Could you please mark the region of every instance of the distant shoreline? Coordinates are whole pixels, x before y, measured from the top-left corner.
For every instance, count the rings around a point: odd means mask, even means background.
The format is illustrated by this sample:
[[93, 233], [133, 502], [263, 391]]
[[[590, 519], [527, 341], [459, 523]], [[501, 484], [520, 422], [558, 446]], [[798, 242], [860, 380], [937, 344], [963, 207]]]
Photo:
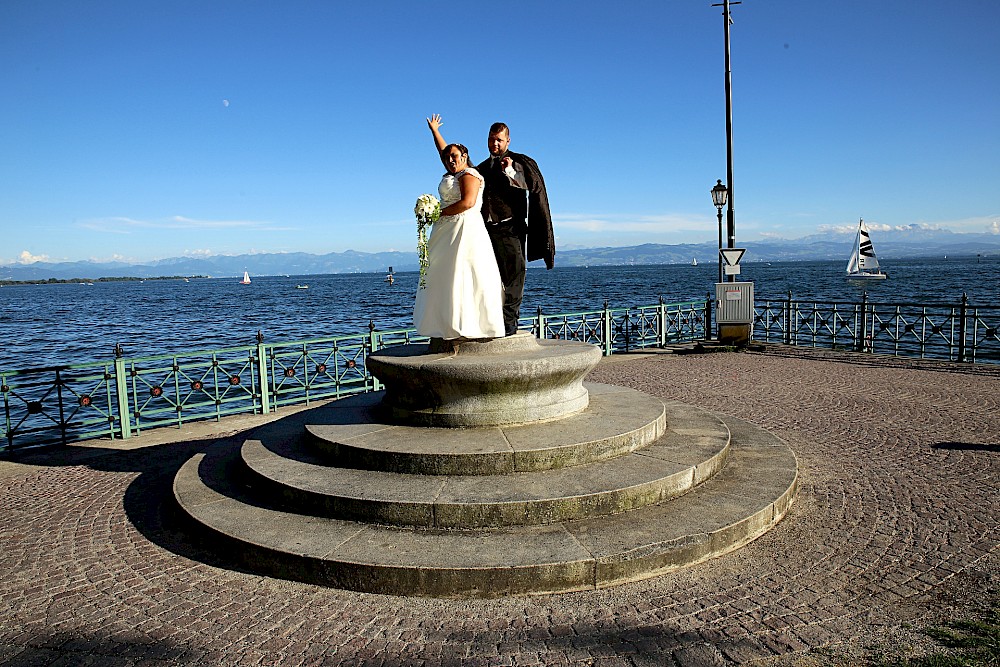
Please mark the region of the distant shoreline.
[[34, 285], [57, 284], [92, 284], [98, 282], [130, 282], [135, 281], [142, 282], [148, 280], [185, 280], [203, 278], [207, 278], [207, 276], [199, 275], [193, 276], [177, 276], [141, 277], [128, 276], [114, 277], [60, 279], [54, 278], [31, 280], [18, 280], [0, 279], [0, 285]]
[[[84, 284], [100, 282], [131, 282], [149, 280], [163, 281], [196, 279], [209, 280], [238, 280], [243, 270], [235, 273], [223, 268], [210, 274], [198, 274], [163, 276], [108, 276], [96, 278], [40, 278], [26, 279], [0, 278], [0, 286], [62, 284]], [[610, 260], [606, 258], [595, 258], [588, 263], [572, 256], [572, 251], [568, 251], [557, 257], [555, 269], [593, 268], [690, 266], [691, 256], [681, 261], [658, 261], [645, 257], [638, 257], [633, 260]], [[1000, 259], [1000, 251], [932, 253], [917, 255], [897, 255], [890, 250], [879, 255], [880, 261], [889, 265], [898, 262], [959, 262], [994, 263]], [[379, 268], [347, 270], [296, 271], [292, 274], [278, 268], [250, 267], [250, 272], [254, 279], [267, 278], [293, 278], [302, 279], [311, 276], [327, 276], [385, 275], [386, 271]], [[744, 266], [759, 265], [793, 265], [815, 263], [844, 263], [847, 257], [771, 258], [761, 257], [748, 251], [742, 262]], [[717, 256], [710, 257], [697, 255], [698, 266], [715, 266], [718, 260]], [[416, 273], [418, 266], [401, 265], [392, 272], [398, 275]], [[544, 264], [540, 259], [527, 264], [528, 271], [546, 271]]]

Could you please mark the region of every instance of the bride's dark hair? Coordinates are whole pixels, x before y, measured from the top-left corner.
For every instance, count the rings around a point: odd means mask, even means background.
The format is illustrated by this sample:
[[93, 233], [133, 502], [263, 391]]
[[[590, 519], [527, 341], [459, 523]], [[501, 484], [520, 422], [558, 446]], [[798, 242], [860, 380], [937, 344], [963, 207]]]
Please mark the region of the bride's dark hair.
[[440, 157], [444, 165], [446, 157], [446, 155], [453, 147], [458, 149], [461, 154], [465, 156], [469, 165], [472, 166], [471, 160], [468, 149], [463, 144], [457, 143], [452, 143], [444, 147], [440, 152]]

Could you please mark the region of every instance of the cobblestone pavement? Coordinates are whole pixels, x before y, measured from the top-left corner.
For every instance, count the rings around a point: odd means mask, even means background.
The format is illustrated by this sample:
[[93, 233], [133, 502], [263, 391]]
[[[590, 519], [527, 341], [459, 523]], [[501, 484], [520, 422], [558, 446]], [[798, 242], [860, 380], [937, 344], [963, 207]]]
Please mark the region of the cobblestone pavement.
[[997, 490], [1000, 449], [1000, 368], [769, 348], [763, 353], [619, 356], [604, 360], [591, 376], [596, 381], [620, 384], [749, 420], [787, 440], [799, 458], [801, 491], [789, 515], [773, 530], [737, 552], [671, 574], [606, 590], [549, 596], [467, 601], [403, 598], [347, 592], [234, 571], [189, 539], [166, 504], [174, 471], [190, 456], [212, 445], [209, 440], [161, 429], [115, 449], [109, 444], [50, 451], [0, 463], [0, 665], [506, 665], [699, 666], [796, 661], [818, 648], [854, 655], [879, 642], [901, 652], [926, 650], [921, 626], [968, 612], [971, 602], [1000, 582], [1000, 513]]

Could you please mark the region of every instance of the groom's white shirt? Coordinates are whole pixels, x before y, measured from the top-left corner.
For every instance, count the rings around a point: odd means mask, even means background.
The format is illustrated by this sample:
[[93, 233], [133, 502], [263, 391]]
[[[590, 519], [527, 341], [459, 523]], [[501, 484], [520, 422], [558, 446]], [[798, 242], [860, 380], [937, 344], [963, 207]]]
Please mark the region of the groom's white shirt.
[[504, 174], [510, 179], [513, 184], [522, 189], [527, 189], [527, 186], [523, 171], [523, 167], [518, 171], [513, 163], [504, 170]]

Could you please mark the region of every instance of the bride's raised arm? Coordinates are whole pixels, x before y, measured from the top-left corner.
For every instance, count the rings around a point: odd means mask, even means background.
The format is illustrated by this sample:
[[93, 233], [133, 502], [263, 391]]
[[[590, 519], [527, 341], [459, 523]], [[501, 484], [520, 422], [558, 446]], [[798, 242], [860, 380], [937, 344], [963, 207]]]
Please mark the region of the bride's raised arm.
[[445, 148], [447, 144], [440, 132], [439, 129], [443, 123], [439, 114], [433, 114], [431, 117], [426, 119], [428, 125], [432, 132], [437, 149], [439, 153]]

